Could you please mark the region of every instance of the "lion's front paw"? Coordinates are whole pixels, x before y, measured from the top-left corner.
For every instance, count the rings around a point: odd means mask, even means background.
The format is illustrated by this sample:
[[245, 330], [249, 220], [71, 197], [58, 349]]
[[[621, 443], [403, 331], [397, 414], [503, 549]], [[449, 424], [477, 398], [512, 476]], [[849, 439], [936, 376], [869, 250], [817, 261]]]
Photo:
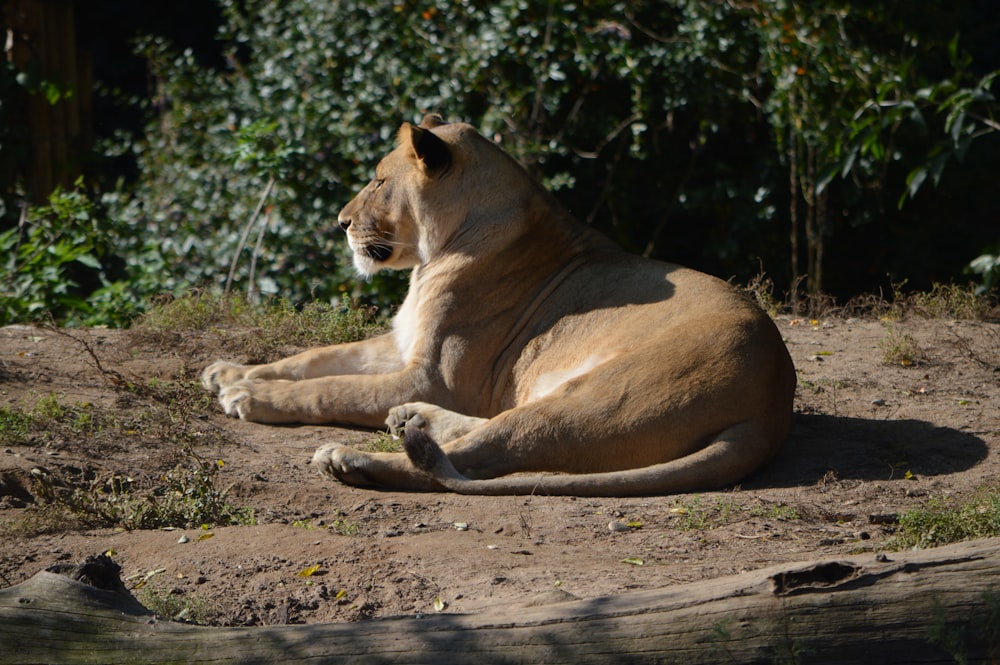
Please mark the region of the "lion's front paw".
[[202, 374], [201, 379], [203, 387], [216, 394], [220, 394], [224, 388], [231, 386], [245, 377], [249, 367], [247, 366], [225, 361], [217, 361], [206, 367]]
[[252, 383], [248, 381], [240, 381], [240, 382], [221, 388], [219, 395], [219, 401], [225, 413], [230, 416], [246, 420], [251, 420], [252, 390]]

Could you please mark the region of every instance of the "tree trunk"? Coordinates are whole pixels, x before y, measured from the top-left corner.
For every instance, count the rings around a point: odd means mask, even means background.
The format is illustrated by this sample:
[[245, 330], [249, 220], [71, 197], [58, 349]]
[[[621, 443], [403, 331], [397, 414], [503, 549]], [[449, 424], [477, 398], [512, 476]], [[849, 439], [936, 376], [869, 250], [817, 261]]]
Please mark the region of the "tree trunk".
[[1000, 651], [1000, 587], [1000, 539], [988, 539], [930, 550], [780, 566], [734, 576], [657, 590], [589, 600], [496, 609], [479, 615], [442, 614], [420, 618], [388, 619], [356, 623], [238, 628], [197, 627], [158, 619], [131, 597], [117, 578], [117, 565], [111, 580], [77, 569], [79, 580], [44, 571], [22, 584], [0, 591], [0, 663], [323, 662], [376, 663], [704, 663], [917, 663], [994, 662]]

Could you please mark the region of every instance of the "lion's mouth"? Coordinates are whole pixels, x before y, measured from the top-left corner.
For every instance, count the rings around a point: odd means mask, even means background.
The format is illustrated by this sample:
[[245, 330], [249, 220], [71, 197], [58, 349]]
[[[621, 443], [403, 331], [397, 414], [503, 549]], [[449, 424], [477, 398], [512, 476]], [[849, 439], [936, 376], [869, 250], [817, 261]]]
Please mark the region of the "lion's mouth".
[[368, 257], [379, 262], [385, 262], [391, 257], [393, 250], [391, 246], [383, 244], [371, 244], [365, 246], [362, 251]]

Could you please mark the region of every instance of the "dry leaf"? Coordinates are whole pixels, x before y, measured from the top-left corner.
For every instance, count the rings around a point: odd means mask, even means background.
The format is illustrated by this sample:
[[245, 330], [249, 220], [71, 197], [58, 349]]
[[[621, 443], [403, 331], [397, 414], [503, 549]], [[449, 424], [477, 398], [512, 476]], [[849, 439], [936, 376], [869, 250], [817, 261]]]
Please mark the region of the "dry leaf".
[[311, 577], [321, 569], [321, 564], [317, 564], [304, 569], [296, 574], [299, 576], [305, 578]]

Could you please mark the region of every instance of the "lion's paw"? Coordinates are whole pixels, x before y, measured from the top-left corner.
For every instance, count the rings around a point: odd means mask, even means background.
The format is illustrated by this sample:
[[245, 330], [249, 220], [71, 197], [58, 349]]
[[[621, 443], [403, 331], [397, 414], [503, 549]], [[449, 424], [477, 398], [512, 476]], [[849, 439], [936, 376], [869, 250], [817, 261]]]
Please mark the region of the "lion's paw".
[[448, 442], [464, 435], [487, 421], [483, 418], [473, 417], [453, 412], [436, 405], [423, 402], [411, 402], [394, 407], [390, 410], [386, 423], [394, 438], [399, 438], [405, 428], [419, 428], [437, 441]]
[[210, 365], [202, 372], [201, 381], [204, 388], [216, 394], [220, 394], [224, 388], [231, 386], [244, 378], [249, 367], [247, 366], [225, 361], [216, 361]]
[[370, 485], [371, 481], [364, 472], [365, 460], [364, 454], [350, 447], [337, 443], [323, 445], [317, 449], [312, 458], [311, 462], [322, 475], [353, 485]]
[[230, 416], [246, 420], [250, 418], [252, 399], [252, 383], [249, 381], [241, 381], [234, 384], [221, 388], [219, 395], [219, 401], [225, 413]]
[[423, 428], [427, 426], [427, 421], [420, 411], [420, 407], [423, 403], [408, 403], [391, 408], [385, 422], [389, 429], [391, 436], [395, 439], [399, 439], [402, 435], [404, 427], [410, 427]]

